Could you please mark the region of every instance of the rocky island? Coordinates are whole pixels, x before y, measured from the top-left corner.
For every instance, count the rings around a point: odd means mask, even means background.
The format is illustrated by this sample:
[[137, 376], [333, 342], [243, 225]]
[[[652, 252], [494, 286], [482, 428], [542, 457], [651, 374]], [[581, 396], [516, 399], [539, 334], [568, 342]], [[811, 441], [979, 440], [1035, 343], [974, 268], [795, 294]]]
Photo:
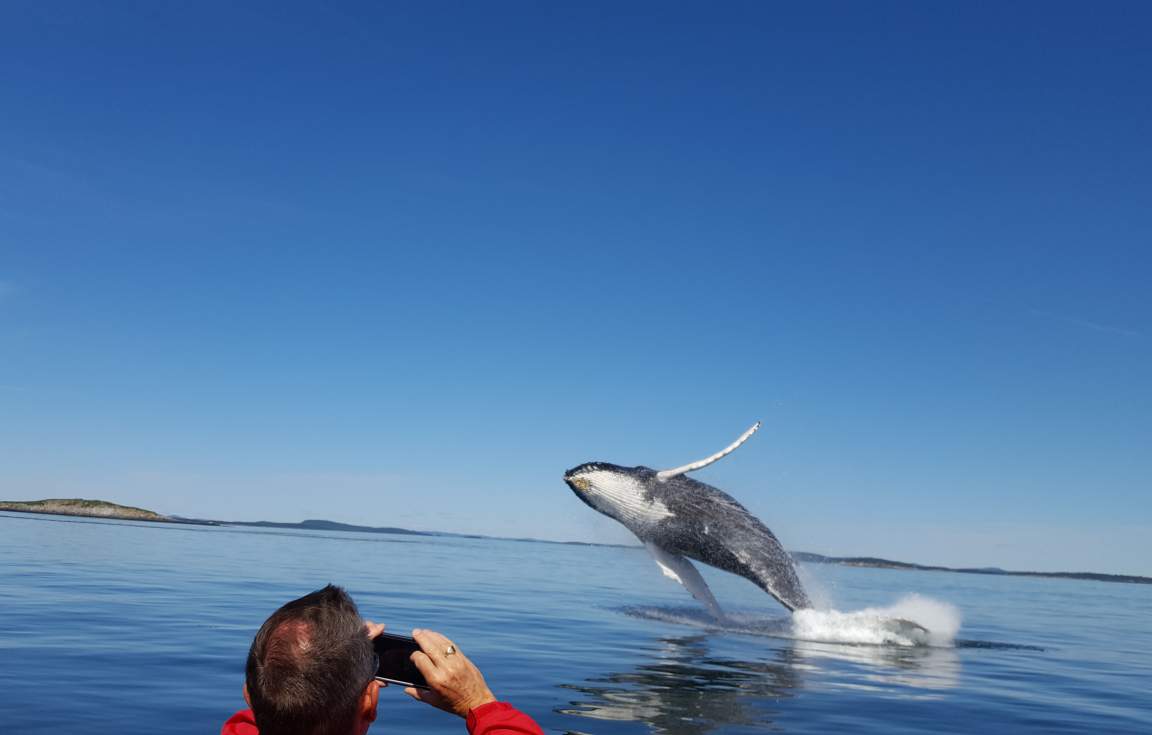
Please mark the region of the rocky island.
[[0, 511], [26, 512], [46, 514], [78, 516], [115, 519], [163, 522], [180, 522], [176, 520], [149, 510], [127, 506], [100, 500], [74, 499], [47, 499], [34, 501], [0, 501]]

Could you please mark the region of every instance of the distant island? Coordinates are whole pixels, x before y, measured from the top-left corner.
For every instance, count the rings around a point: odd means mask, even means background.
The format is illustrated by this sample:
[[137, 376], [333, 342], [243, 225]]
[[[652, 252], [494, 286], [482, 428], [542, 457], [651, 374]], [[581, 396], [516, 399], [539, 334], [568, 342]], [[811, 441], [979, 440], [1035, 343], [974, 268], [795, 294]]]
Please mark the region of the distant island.
[[311, 519], [298, 522], [242, 521], [211, 521], [216, 524], [231, 526], [346, 532], [390, 534], [435, 537], [483, 539], [567, 545], [635, 548], [619, 544], [608, 544], [572, 541], [557, 541], [527, 538], [498, 537], [475, 534], [413, 530], [397, 527], [366, 526], [316, 519]]
[[[630, 546], [571, 541], [552, 541], [529, 538], [515, 538], [416, 530], [395, 527], [365, 526], [315, 519], [298, 522], [242, 521], [227, 521], [166, 516], [152, 511], [99, 500], [69, 499], [48, 499], [36, 501], [0, 501], [0, 511], [8, 511], [183, 524], [366, 533], [437, 537], [484, 539], [551, 544], [637, 548]], [[993, 567], [963, 568], [923, 565], [871, 557], [835, 557], [805, 552], [790, 552], [798, 562], [900, 570], [931, 571], [971, 574], [1056, 578], [1140, 584], [1152, 584], [1152, 577], [1086, 572], [1042, 572], [1005, 570]]]
[[959, 568], [925, 565], [895, 561], [872, 557], [833, 557], [805, 552], [791, 552], [792, 557], [800, 562], [901, 570], [936, 571], [969, 574], [1039, 577], [1145, 584], [1152, 584], [1152, 577], [1085, 572], [1039, 572], [1006, 570], [994, 567], [968, 568]]
[[172, 523], [190, 523], [210, 525], [218, 525], [213, 522], [169, 517], [150, 510], [118, 504], [101, 500], [77, 499], [46, 499], [33, 501], [0, 501], [0, 511], [20, 512], [127, 520]]
[[48, 499], [33, 501], [0, 501], [0, 510], [20, 512], [28, 512], [63, 515], [167, 522], [167, 517], [149, 510], [98, 500], [74, 499]]

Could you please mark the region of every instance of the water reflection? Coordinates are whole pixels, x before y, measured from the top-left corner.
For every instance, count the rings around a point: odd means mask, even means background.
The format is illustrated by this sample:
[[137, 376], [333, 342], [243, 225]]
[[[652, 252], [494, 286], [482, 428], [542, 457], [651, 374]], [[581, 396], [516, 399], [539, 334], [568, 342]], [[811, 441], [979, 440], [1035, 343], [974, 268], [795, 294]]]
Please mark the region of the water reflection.
[[950, 648], [854, 645], [793, 641], [792, 645], [797, 665], [824, 672], [823, 685], [834, 687], [884, 689], [891, 695], [907, 698], [933, 698], [942, 690], [950, 689], [958, 686], [961, 667], [958, 653]]
[[750, 662], [711, 656], [706, 634], [661, 639], [652, 659], [631, 671], [611, 673], [576, 684], [562, 686], [582, 695], [557, 712], [603, 720], [644, 721], [656, 732], [674, 735], [699, 735], [721, 726], [771, 723], [773, 709], [770, 705], [773, 700], [792, 696], [793, 691], [801, 686], [801, 669], [793, 665], [789, 649], [768, 651], [774, 660]]
[[[735, 632], [713, 629], [707, 633], [658, 639], [645, 660], [629, 671], [613, 672], [575, 684], [560, 685], [575, 694], [569, 704], [555, 711], [599, 720], [644, 722], [655, 732], [671, 735], [700, 735], [725, 726], [770, 725], [801, 688], [873, 691], [880, 696], [905, 699], [933, 699], [959, 684], [960, 661], [955, 649], [831, 644], [773, 638], [771, 645], [749, 647], [762, 655], [759, 661], [738, 660], [715, 654], [714, 647], [730, 648], [732, 636], [749, 637], [748, 631]], [[777, 630], [779, 625], [765, 625], [765, 629]]]

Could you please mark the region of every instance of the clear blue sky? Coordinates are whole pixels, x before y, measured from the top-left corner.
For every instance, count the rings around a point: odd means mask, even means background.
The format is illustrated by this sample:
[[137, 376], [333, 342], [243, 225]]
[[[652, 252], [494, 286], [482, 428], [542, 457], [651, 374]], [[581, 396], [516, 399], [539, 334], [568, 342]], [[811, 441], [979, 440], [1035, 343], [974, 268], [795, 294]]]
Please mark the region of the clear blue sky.
[[0, 497], [94, 496], [187, 516], [287, 520], [310, 518], [541, 538], [626, 541], [626, 532], [578, 502], [560, 480], [565, 468], [594, 459], [662, 467], [718, 450], [757, 418], [766, 426], [744, 449], [699, 476], [740, 498], [793, 549], [962, 565], [1152, 573], [1152, 7], [1145, 3], [896, 3], [716, 4], [362, 3], [336, 9], [286, 3], [15, 3], [0, 8]]

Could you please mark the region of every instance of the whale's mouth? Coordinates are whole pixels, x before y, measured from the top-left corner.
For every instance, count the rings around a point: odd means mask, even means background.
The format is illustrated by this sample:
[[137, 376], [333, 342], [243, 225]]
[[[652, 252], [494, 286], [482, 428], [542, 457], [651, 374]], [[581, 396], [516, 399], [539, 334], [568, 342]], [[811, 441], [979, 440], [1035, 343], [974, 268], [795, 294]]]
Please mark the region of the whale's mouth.
[[570, 476], [566, 475], [564, 479], [572, 490], [578, 493], [584, 493], [589, 491], [590, 487], [589, 481], [585, 478], [578, 476]]
[[568, 470], [564, 474], [563, 479], [579, 500], [597, 512], [604, 512], [592, 502], [593, 489], [592, 484], [590, 479], [584, 475], [590, 465], [585, 464]]
[[587, 464], [583, 464], [569, 469], [564, 472], [563, 479], [567, 484], [571, 485], [573, 480], [578, 477], [587, 469], [588, 465]]
[[589, 493], [590, 485], [587, 479], [578, 476], [572, 477], [565, 475], [565, 481], [578, 499], [586, 505], [598, 512], [602, 512], [592, 501]]
[[587, 475], [594, 472], [606, 470], [619, 470], [615, 466], [597, 462], [589, 462], [577, 466], [567, 470], [564, 474], [563, 478], [565, 482], [571, 488], [578, 493], [586, 493], [592, 491], [592, 484], [591, 480]]

